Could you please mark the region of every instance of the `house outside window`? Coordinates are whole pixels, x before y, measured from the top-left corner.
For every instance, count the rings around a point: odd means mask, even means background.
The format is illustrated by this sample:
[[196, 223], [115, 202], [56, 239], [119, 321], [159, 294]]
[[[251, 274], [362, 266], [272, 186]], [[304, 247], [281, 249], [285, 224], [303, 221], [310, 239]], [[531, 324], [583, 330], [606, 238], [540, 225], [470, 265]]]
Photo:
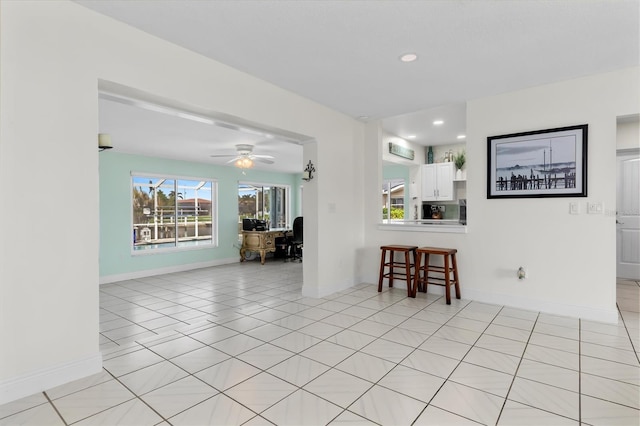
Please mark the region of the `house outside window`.
[[172, 249], [191, 249], [199, 247], [210, 247], [216, 245], [216, 209], [214, 203], [215, 181], [208, 179], [188, 178], [152, 175], [132, 174], [132, 248], [134, 253]]
[[382, 190], [382, 218], [384, 221], [393, 220], [400, 220], [404, 219], [404, 210], [405, 212], [404, 197], [405, 181], [402, 179], [387, 179], [383, 181]]

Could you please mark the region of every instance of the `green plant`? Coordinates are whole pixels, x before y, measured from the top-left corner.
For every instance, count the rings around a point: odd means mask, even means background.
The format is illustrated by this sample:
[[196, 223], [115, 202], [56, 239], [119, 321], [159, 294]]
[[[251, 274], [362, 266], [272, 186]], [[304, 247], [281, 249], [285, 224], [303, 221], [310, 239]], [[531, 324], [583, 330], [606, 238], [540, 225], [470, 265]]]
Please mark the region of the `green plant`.
[[464, 150], [463, 150], [454, 155], [453, 161], [455, 165], [456, 169], [461, 170], [463, 167], [466, 161], [466, 154]]
[[390, 214], [390, 218], [389, 215], [389, 210], [385, 207], [383, 207], [382, 212], [383, 216], [383, 220], [392, 219], [404, 219], [404, 210], [400, 208], [395, 207], [391, 207]]
[[404, 210], [399, 208], [392, 207], [391, 210], [391, 219], [404, 219]]

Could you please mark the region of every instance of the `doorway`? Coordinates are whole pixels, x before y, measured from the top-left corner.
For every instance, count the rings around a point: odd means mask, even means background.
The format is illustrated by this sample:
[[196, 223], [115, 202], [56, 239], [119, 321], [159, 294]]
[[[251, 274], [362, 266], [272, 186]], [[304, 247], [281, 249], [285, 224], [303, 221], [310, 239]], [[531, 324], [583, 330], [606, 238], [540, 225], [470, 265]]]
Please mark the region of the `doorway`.
[[616, 215], [616, 277], [636, 280], [640, 280], [640, 161], [640, 142], [638, 138], [638, 115], [629, 117], [619, 118], [617, 128], [617, 180]]

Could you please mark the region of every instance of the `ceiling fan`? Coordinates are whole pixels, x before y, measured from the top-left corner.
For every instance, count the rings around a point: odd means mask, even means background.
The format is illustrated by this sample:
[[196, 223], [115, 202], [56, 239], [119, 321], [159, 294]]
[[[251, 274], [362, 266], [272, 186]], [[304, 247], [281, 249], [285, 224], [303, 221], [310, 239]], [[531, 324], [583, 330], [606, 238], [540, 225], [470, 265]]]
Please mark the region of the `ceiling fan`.
[[274, 156], [268, 155], [253, 154], [254, 145], [244, 144], [236, 144], [237, 154], [227, 154], [211, 155], [211, 157], [234, 157], [226, 163], [233, 163], [240, 168], [251, 168], [255, 161], [267, 164], [274, 164], [273, 157]]

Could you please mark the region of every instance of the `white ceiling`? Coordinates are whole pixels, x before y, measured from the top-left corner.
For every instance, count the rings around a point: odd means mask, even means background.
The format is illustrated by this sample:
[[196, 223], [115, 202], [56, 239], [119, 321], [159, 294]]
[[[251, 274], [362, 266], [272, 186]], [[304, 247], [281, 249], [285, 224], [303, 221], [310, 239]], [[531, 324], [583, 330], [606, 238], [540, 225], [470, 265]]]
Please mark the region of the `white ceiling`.
[[135, 154], [221, 165], [227, 165], [235, 157], [219, 158], [212, 158], [211, 155], [237, 155], [237, 144], [254, 145], [253, 154], [274, 156], [274, 164], [270, 165], [255, 163], [254, 169], [293, 173], [300, 173], [302, 169], [302, 145], [297, 144], [303, 139], [293, 139], [289, 136], [281, 136], [273, 132], [261, 131], [246, 126], [234, 125], [224, 121], [213, 119], [205, 114], [186, 113], [182, 110], [102, 92], [99, 97], [99, 132], [110, 134], [115, 151]]
[[[472, 99], [562, 80], [639, 65], [639, 40], [640, 0], [547, 0], [543, 1], [489, 0], [379, 0], [233, 1], [77, 0], [83, 5], [161, 38], [207, 56], [361, 120], [383, 119], [385, 130], [402, 137], [414, 134], [418, 143], [428, 145], [457, 142], [455, 137], [465, 131], [465, 101]], [[117, 120], [122, 113], [101, 103], [110, 113], [101, 114], [101, 120]], [[399, 55], [414, 51], [420, 58], [411, 64], [399, 61]], [[191, 124], [184, 125], [184, 132], [204, 132], [198, 140], [207, 135], [207, 130]], [[182, 126], [176, 121], [165, 129], [165, 134], [178, 133]], [[435, 129], [432, 124], [434, 118], [444, 119], [445, 124]], [[210, 136], [216, 140], [233, 136], [214, 133]], [[140, 128], [130, 131], [143, 135], [149, 132]], [[181, 142], [180, 151], [188, 151], [189, 145]], [[155, 120], [148, 119], [149, 125], [158, 126]], [[130, 121], [128, 127], [141, 124]]]

